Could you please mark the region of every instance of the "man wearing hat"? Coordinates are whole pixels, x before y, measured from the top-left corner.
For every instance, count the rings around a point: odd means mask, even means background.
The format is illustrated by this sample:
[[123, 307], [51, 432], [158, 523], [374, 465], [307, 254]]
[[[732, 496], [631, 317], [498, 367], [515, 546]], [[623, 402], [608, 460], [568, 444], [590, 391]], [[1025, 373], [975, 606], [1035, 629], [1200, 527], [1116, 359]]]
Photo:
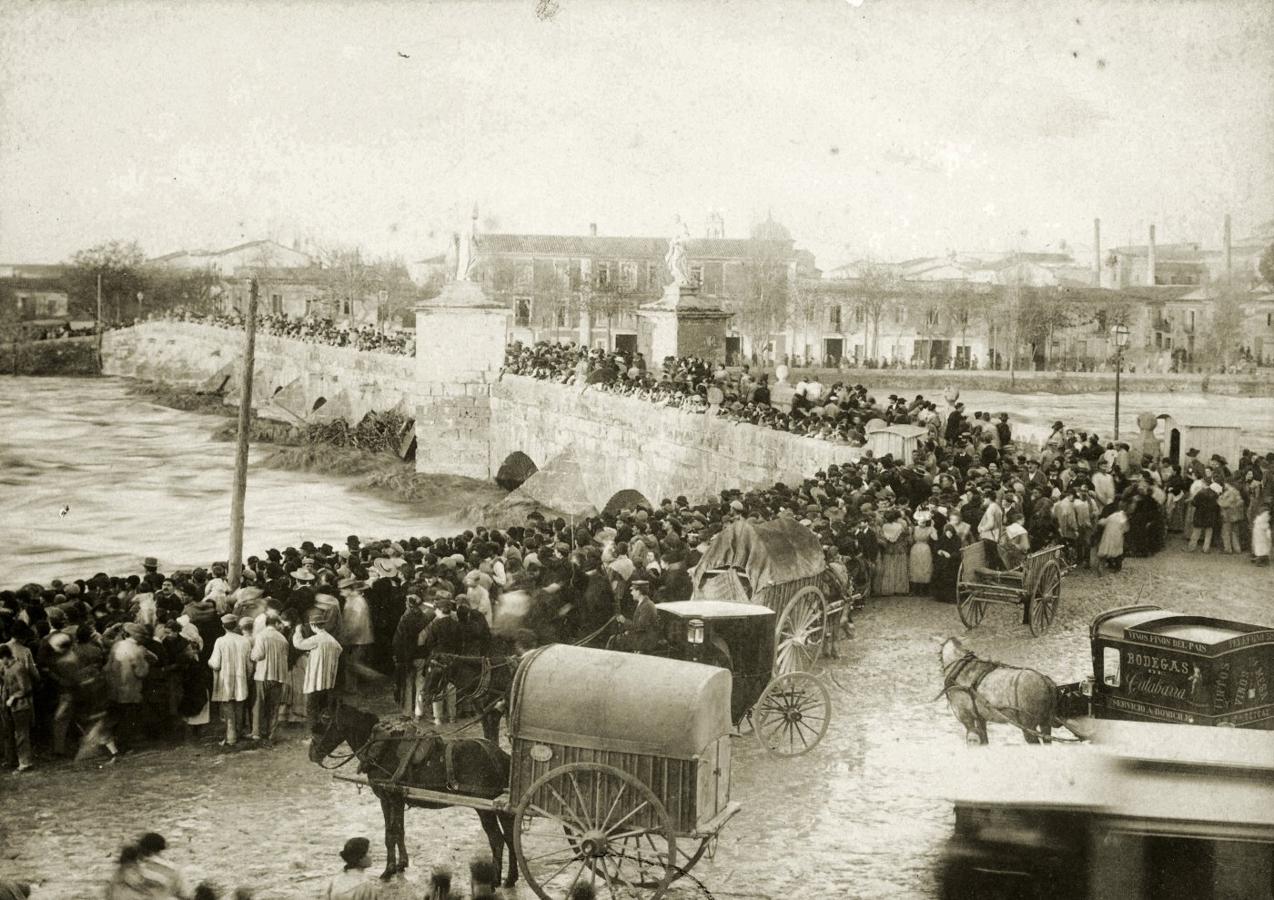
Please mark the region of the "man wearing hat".
[[309, 622], [296, 628], [293, 634], [293, 645], [296, 649], [307, 653], [303, 687], [306, 703], [306, 713], [310, 720], [311, 730], [316, 732], [321, 715], [329, 708], [332, 693], [336, 685], [342, 646], [325, 628], [325, 614], [320, 610], [314, 609], [309, 612]]
[[367, 871], [371, 864], [369, 839], [362, 837], [348, 839], [339, 854], [344, 863], [343, 869], [326, 884], [319, 896], [324, 900], [374, 900], [382, 895], [379, 882], [368, 878]]
[[109, 699], [118, 712], [117, 736], [124, 744], [134, 741], [139, 737], [144, 681], [152, 665], [158, 661], [156, 657], [140, 643], [147, 637], [146, 627], [133, 623], [126, 623], [122, 628], [124, 636], [112, 646], [105, 667]]
[[215, 641], [208, 663], [214, 674], [211, 701], [220, 704], [221, 716], [226, 725], [226, 737], [220, 746], [234, 746], [238, 739], [238, 728], [249, 693], [249, 683], [251, 672], [251, 642], [239, 630], [239, 619], [230, 612], [221, 617], [224, 634]]
[[462, 655], [464, 651], [464, 632], [455, 613], [455, 603], [449, 592], [440, 591], [436, 598], [436, 616], [418, 636], [418, 654], [425, 660], [426, 672], [417, 706], [423, 714], [428, 702], [436, 726], [441, 726], [455, 717], [456, 692], [454, 685], [440, 683], [436, 677], [431, 678], [430, 673], [436, 674], [440, 670], [428, 668], [428, 659], [434, 653]]
[[651, 586], [649, 581], [642, 577], [636, 577], [628, 583], [634, 606], [631, 618], [621, 615], [616, 618], [623, 630], [613, 641], [614, 649], [630, 652], [649, 653], [657, 648], [660, 636], [656, 609], [651, 597]]
[[275, 611], [269, 611], [264, 616], [263, 627], [254, 630], [251, 654], [253, 665], [254, 696], [251, 740], [273, 739], [276, 727], [280, 702], [283, 694], [283, 686], [289, 675], [288, 641], [278, 629], [279, 617]]

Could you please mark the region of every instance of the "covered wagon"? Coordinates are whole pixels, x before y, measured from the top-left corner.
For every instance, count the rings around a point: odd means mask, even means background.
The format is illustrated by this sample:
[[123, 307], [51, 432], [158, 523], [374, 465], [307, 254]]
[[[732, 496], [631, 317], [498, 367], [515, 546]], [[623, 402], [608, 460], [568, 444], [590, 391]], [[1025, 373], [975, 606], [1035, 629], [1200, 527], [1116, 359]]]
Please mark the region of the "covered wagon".
[[[775, 626], [775, 674], [814, 669], [826, 643], [834, 640], [834, 626], [843, 612], [843, 602], [829, 572], [821, 542], [812, 531], [795, 520], [782, 518], [757, 524], [743, 519], [730, 524], [712, 539], [692, 573], [693, 599], [737, 599], [736, 581], [746, 593], [747, 601], [768, 607], [777, 614]], [[722, 590], [713, 582], [725, 578], [730, 588]]]
[[512, 757], [509, 796], [515, 799], [515, 847], [527, 881], [541, 898], [557, 898], [582, 879], [603, 888], [622, 886], [656, 898], [700, 859], [725, 823], [740, 810], [730, 799], [731, 674], [719, 667], [658, 657], [557, 644], [534, 650], [523, 659], [513, 683], [510, 722]]

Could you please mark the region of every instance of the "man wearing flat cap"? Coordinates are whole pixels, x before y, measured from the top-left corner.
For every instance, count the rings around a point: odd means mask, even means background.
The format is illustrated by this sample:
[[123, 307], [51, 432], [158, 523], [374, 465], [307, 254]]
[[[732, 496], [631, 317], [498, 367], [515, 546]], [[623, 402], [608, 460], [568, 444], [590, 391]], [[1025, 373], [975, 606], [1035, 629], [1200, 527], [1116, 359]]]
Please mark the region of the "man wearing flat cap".
[[238, 728], [243, 716], [244, 705], [248, 698], [251, 672], [251, 641], [239, 631], [239, 619], [232, 613], [227, 613], [220, 618], [224, 632], [215, 642], [208, 663], [214, 674], [211, 701], [220, 704], [220, 714], [226, 726], [226, 737], [220, 746], [234, 746], [238, 739]]

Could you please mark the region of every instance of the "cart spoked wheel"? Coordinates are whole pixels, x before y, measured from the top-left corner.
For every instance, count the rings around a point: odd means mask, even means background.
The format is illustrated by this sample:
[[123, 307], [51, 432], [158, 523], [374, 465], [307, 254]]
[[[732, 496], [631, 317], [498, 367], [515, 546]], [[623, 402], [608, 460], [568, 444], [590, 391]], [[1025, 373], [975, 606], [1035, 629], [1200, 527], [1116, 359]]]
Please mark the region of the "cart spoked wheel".
[[755, 736], [763, 748], [772, 755], [783, 757], [800, 756], [815, 748], [826, 734], [831, 718], [831, 698], [826, 686], [813, 674], [797, 671], [781, 675], [770, 682], [752, 710], [752, 721]]
[[826, 597], [818, 587], [810, 585], [797, 592], [785, 606], [776, 626], [775, 671], [780, 674], [812, 670], [817, 666], [827, 634], [828, 622]]
[[1044, 568], [1040, 574], [1034, 594], [1030, 601], [1028, 623], [1033, 636], [1039, 636], [1049, 628], [1055, 617], [1060, 598], [1062, 577], [1060, 567], [1056, 561], [1051, 561]]
[[975, 599], [974, 589], [977, 584], [966, 581], [966, 575], [970, 574], [962, 562], [957, 574], [956, 595], [957, 612], [962, 623], [966, 628], [974, 628], [980, 623], [985, 613], [987, 604], [983, 601]]
[[550, 771], [533, 782], [515, 808], [513, 840], [518, 865], [530, 888], [543, 900], [561, 900], [577, 882], [589, 883], [602, 900], [662, 897], [683, 864], [677, 849], [676, 837], [666, 808], [650, 789], [634, 776], [608, 765], [573, 762]]

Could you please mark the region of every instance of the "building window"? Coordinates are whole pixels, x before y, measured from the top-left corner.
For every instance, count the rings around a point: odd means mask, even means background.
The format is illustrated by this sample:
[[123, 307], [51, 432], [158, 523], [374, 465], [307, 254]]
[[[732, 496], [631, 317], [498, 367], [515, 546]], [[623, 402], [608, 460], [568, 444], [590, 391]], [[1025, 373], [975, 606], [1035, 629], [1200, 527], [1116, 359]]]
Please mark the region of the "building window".
[[906, 320], [906, 307], [899, 305], [894, 307], [893, 312], [893, 319], [896, 324], [903, 324]]
[[605, 288], [610, 286], [612, 281], [611, 276], [611, 265], [609, 261], [599, 261], [597, 264], [597, 286], [600, 288]]
[[347, 316], [351, 315], [351, 301], [347, 298], [342, 301], [342, 313]]
[[556, 327], [561, 328], [565, 328], [569, 326], [569, 308], [565, 303], [556, 307], [555, 320]]
[[931, 309], [927, 312], [926, 319], [928, 326], [933, 327], [937, 327], [939, 320], [939, 311]]
[[274, 315], [280, 315], [282, 312], [282, 298], [280, 294], [270, 294], [270, 312]]
[[620, 265], [619, 276], [619, 286], [622, 291], [635, 291], [637, 288], [637, 264], [634, 262], [622, 262]]
[[526, 327], [530, 325], [531, 315], [531, 299], [528, 297], [520, 297], [515, 299], [514, 304], [514, 325], [522, 327]]
[[842, 311], [839, 304], [833, 304], [829, 309], [829, 325], [832, 331], [840, 331], [842, 322]]
[[703, 265], [694, 265], [690, 267], [690, 281], [692, 286], [699, 287], [703, 284]]
[[866, 314], [864, 307], [860, 306], [856, 306], [854, 309], [854, 313], [853, 317], [856, 325], [861, 327], [865, 324]]

